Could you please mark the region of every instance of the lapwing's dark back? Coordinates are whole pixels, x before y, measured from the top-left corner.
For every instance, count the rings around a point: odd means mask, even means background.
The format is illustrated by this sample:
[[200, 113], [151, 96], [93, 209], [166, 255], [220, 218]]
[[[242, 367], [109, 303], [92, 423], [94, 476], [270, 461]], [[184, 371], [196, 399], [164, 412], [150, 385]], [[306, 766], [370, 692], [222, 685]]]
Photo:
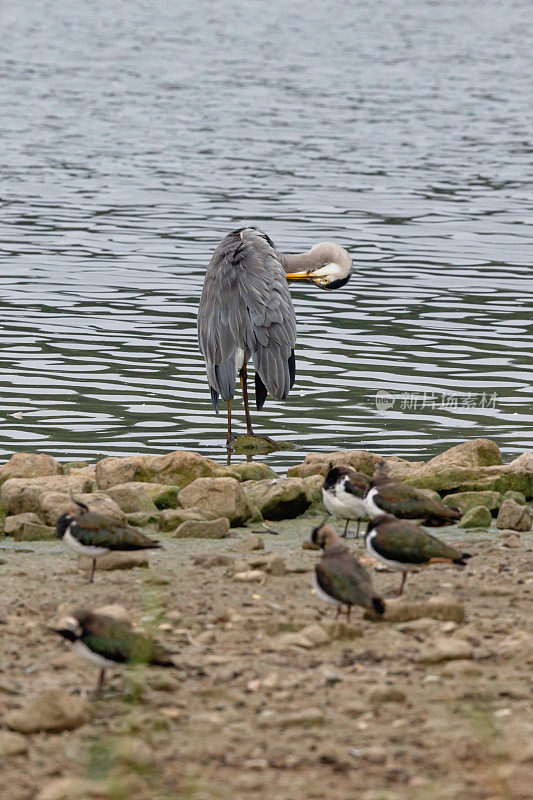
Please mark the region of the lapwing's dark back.
[[256, 407], [262, 408], [268, 393], [277, 400], [285, 400], [294, 382], [295, 374], [294, 350], [296, 339], [296, 318], [285, 273], [273, 243], [266, 234], [254, 228], [243, 228], [227, 235], [216, 248], [206, 272], [198, 314], [198, 332], [200, 349], [206, 361], [207, 375], [213, 404], [218, 414], [218, 399], [227, 401], [233, 398], [238, 374], [244, 361], [252, 360], [255, 370]]

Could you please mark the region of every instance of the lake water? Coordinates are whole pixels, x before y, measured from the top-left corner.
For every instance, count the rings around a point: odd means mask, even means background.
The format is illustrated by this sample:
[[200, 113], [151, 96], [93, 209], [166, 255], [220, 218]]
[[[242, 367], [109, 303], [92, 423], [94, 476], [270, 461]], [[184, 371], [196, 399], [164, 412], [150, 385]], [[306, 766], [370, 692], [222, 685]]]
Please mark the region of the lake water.
[[399, 0], [296, 3], [198, 0], [194, 3], [86, 0], [22, 0], [2, 6], [0, 154], [0, 316], [2, 359], [0, 382], [0, 453], [41, 449], [65, 460], [189, 448], [223, 459], [226, 420], [213, 414], [196, 336], [196, 313], [205, 269], [217, 241], [242, 223], [261, 226], [284, 251], [306, 250], [317, 241], [332, 239], [350, 249], [357, 269], [350, 283], [336, 294], [295, 286], [292, 291], [298, 318], [297, 382], [287, 403], [268, 402], [254, 417], [258, 431], [298, 443], [301, 451], [269, 455], [268, 462], [282, 470], [309, 451], [356, 447], [421, 459], [468, 437], [491, 436], [508, 456], [533, 446], [533, 311], [532, 156], [533, 152], [532, 9], [529, 0]]

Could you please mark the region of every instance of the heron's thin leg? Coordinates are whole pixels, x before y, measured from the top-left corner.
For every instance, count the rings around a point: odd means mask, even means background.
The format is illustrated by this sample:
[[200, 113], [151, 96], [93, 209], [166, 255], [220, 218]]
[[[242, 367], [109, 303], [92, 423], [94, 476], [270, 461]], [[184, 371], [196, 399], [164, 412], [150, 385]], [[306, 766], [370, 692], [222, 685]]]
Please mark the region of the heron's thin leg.
[[246, 361], [245, 361], [240, 371], [240, 377], [245, 413], [247, 430], [247, 434], [252, 436], [254, 435], [252, 427], [250, 414], [249, 407], [247, 387], [247, 374]]
[[226, 443], [227, 447], [231, 447], [231, 409], [232, 403], [231, 399], [228, 400], [227, 419], [227, 439]]
[[347, 536], [347, 532], [350, 519], [346, 519], [346, 522], [344, 531], [342, 535], [342, 537], [346, 537]]

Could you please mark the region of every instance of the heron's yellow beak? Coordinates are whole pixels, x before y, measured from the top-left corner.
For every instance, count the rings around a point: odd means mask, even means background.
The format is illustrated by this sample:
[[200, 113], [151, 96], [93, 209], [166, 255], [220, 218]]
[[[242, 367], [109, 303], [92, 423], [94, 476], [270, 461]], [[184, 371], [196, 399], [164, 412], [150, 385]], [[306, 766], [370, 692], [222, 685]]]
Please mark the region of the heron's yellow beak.
[[313, 274], [308, 271], [302, 271], [304, 272], [288, 273], [286, 275], [287, 280], [304, 280], [313, 281]]

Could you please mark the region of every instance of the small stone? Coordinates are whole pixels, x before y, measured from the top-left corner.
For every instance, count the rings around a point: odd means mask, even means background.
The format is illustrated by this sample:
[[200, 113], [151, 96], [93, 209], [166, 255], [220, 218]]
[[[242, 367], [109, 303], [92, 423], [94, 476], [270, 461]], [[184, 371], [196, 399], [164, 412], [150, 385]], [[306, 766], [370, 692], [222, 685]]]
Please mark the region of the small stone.
[[420, 663], [425, 663], [429, 664], [458, 659], [472, 659], [474, 655], [474, 649], [468, 641], [452, 637], [447, 637], [437, 636], [432, 642], [432, 644], [423, 649], [416, 660]]
[[[112, 551], [100, 556], [96, 560], [96, 570], [101, 571], [107, 571], [119, 569], [129, 569], [138, 567], [147, 568], [149, 565], [148, 557], [145, 552], [139, 551]], [[92, 558], [81, 555], [78, 559], [78, 565], [81, 570], [88, 572], [92, 571]]]
[[302, 549], [305, 550], [313, 550], [317, 551], [321, 549], [320, 548], [319, 545], [315, 543], [308, 539], [304, 539], [302, 543]]
[[[399, 598], [386, 599], [386, 611], [382, 618], [385, 622], [407, 622], [422, 618], [429, 618], [438, 620], [455, 622], [460, 624], [464, 621], [465, 613], [463, 604], [452, 597], [438, 596], [426, 601], [410, 601]], [[374, 619], [374, 615], [365, 611], [365, 618]]]
[[363, 756], [369, 763], [376, 764], [382, 764], [386, 763], [388, 755], [386, 748], [378, 746], [375, 746], [367, 748], [363, 751]]
[[313, 624], [303, 628], [299, 633], [302, 635], [314, 645], [317, 646], [328, 644], [330, 640], [330, 636], [326, 630], [318, 624]]
[[12, 730], [27, 734], [43, 731], [56, 732], [75, 729], [87, 722], [89, 718], [89, 707], [87, 701], [71, 695], [60, 689], [51, 689], [44, 692], [32, 699], [22, 709], [13, 711], [7, 714], [4, 720], [7, 727]]
[[509, 531], [505, 531], [501, 533], [502, 542], [502, 546], [508, 548], [519, 548], [521, 545], [521, 541], [520, 537], [517, 533]]
[[19, 733], [4, 731], [0, 731], [0, 757], [6, 757], [25, 754], [28, 750], [28, 744], [26, 738]]
[[91, 781], [82, 779], [66, 777], [54, 780], [43, 788], [36, 797], [36, 800], [92, 800], [92, 798], [99, 800], [109, 797], [109, 787], [104, 781]]
[[532, 522], [532, 518], [528, 508], [518, 503], [512, 499], [505, 499], [502, 504], [496, 522], [498, 529], [508, 529], [525, 532], [531, 530]]
[[118, 604], [110, 604], [95, 609], [96, 613], [111, 617], [116, 620], [131, 626], [132, 622], [129, 612], [122, 606]]
[[235, 557], [227, 554], [221, 554], [203, 553], [194, 556], [192, 560], [194, 565], [200, 566], [207, 569], [218, 566], [227, 566], [235, 564]]
[[300, 727], [307, 728], [323, 724], [325, 720], [324, 712], [319, 708], [311, 707], [293, 713], [278, 715], [275, 711], [273, 715], [264, 716], [261, 714], [259, 718], [259, 725], [263, 727], [278, 727], [284, 729], [294, 727]]
[[286, 574], [286, 563], [284, 557], [276, 556], [268, 560], [266, 567], [269, 574], [275, 577], [279, 577]]
[[477, 677], [483, 674], [483, 670], [475, 661], [459, 659], [457, 660], [451, 661], [443, 666], [441, 676], [451, 678], [468, 676], [469, 677]]
[[261, 582], [266, 578], [266, 573], [261, 570], [246, 570], [248, 571], [238, 572], [233, 575], [233, 579], [239, 582], [250, 583], [257, 582]]
[[485, 506], [477, 506], [468, 510], [463, 516], [458, 523], [458, 527], [463, 529], [476, 528], [483, 528], [490, 527], [492, 517], [489, 509]]
[[288, 632], [275, 637], [268, 645], [268, 649], [276, 651], [281, 651], [295, 647], [306, 649], [311, 649], [315, 646], [313, 642], [301, 633], [297, 632]]
[[8, 516], [6, 518], [4, 522], [4, 534], [10, 536], [21, 532], [25, 523], [33, 523], [40, 524], [41, 520], [37, 514], [33, 512], [24, 512], [24, 513]]
[[325, 663], [319, 666], [317, 671], [323, 679], [326, 685], [332, 685], [341, 681], [342, 681], [342, 674], [336, 669], [334, 665]]
[[233, 550], [237, 550], [239, 552], [249, 552], [257, 550], [263, 550], [265, 546], [263, 538], [258, 535], [253, 533], [249, 533], [238, 539], [232, 547]]
[[230, 528], [229, 520], [225, 517], [211, 520], [189, 520], [181, 523], [172, 535], [176, 538], [205, 538], [220, 539], [226, 536]]
[[370, 702], [377, 705], [391, 702], [402, 703], [406, 701], [406, 693], [394, 686], [382, 685], [374, 687], [370, 692], [369, 697]]

